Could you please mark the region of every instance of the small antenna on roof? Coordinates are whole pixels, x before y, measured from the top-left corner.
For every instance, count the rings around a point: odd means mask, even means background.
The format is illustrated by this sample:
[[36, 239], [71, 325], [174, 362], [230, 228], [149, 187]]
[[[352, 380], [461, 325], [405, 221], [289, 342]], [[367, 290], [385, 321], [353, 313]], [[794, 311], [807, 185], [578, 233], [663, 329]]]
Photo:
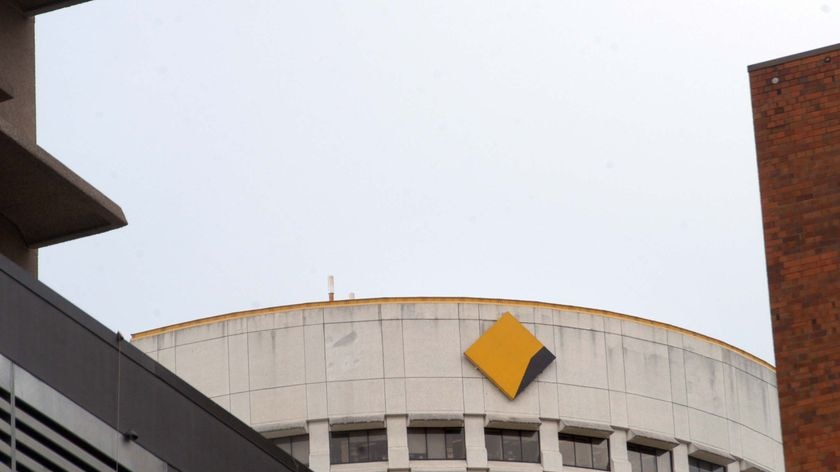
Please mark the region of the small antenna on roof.
[[329, 275], [328, 278], [328, 294], [329, 300], [330, 302], [334, 301], [334, 279], [333, 275]]

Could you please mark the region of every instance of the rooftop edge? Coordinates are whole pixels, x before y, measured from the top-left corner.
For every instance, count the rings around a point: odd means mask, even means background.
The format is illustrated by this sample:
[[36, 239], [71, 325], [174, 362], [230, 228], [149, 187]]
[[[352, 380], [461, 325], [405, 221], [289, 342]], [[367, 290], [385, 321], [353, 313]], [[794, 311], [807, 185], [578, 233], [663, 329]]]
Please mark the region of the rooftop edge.
[[775, 367], [768, 362], [746, 351], [715, 338], [670, 324], [621, 313], [598, 309], [536, 301], [469, 297], [381, 297], [375, 298], [311, 302], [241, 311], [207, 317], [156, 328], [132, 334], [132, 341], [176, 331], [230, 320], [246, 318], [268, 314], [288, 312], [297, 310], [333, 307], [415, 303], [456, 303], [487, 304], [541, 308], [572, 311], [616, 319], [626, 320], [653, 327], [660, 328], [696, 338], [734, 352], [775, 372]]
[[804, 58], [817, 55], [836, 51], [840, 51], [840, 43], [823, 47], [786, 56], [754, 64], [748, 66], [748, 72], [751, 72], [785, 63]]

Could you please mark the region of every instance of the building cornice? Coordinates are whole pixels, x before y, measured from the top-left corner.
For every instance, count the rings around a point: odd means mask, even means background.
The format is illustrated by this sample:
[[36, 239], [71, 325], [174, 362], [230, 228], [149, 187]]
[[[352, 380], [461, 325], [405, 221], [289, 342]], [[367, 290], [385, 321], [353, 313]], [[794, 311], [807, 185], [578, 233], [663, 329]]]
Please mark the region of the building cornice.
[[750, 353], [718, 339], [670, 324], [621, 313], [598, 309], [536, 301], [469, 297], [390, 297], [311, 302], [241, 311], [207, 317], [139, 332], [132, 335], [132, 341], [190, 328], [218, 323], [226, 321], [300, 310], [390, 304], [456, 303], [513, 306], [569, 311], [629, 321], [682, 334], [723, 348], [740, 355], [775, 372], [775, 367], [768, 362]]

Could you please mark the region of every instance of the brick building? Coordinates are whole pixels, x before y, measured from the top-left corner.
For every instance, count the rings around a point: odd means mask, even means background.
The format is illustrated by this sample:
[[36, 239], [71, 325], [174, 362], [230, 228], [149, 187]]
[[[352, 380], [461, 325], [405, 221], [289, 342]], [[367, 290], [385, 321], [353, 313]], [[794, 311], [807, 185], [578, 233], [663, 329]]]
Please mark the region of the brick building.
[[840, 48], [839, 44], [754, 65], [749, 68], [762, 206], [767, 265], [784, 445], [787, 471], [840, 471], [840, 313]]

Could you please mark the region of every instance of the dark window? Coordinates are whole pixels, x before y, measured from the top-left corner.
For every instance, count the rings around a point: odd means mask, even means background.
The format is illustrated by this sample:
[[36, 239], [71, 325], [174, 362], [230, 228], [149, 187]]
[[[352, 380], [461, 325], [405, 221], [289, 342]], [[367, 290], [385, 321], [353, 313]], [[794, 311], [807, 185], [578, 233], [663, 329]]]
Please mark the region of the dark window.
[[690, 472], [725, 472], [725, 467], [720, 465], [715, 464], [705, 461], [691, 457], [689, 459]]
[[464, 433], [464, 428], [408, 428], [408, 438], [409, 456], [411, 460], [436, 460], [457, 459], [464, 460], [466, 456]]
[[601, 438], [595, 438], [565, 434], [560, 434], [559, 437], [561, 454], [564, 465], [602, 470], [609, 470], [609, 443], [607, 439]]
[[504, 430], [496, 429], [485, 429], [485, 441], [489, 460], [519, 462], [540, 463], [539, 433], [536, 431]]
[[300, 462], [306, 465], [309, 463], [309, 438], [307, 434], [287, 437], [277, 438], [273, 440], [274, 444]]
[[388, 461], [386, 429], [369, 430], [334, 432], [330, 433], [330, 456], [332, 464], [384, 461]]
[[632, 444], [627, 444], [628, 454], [628, 458], [631, 464], [631, 468], [632, 472], [672, 472], [671, 456], [670, 451], [663, 450]]

